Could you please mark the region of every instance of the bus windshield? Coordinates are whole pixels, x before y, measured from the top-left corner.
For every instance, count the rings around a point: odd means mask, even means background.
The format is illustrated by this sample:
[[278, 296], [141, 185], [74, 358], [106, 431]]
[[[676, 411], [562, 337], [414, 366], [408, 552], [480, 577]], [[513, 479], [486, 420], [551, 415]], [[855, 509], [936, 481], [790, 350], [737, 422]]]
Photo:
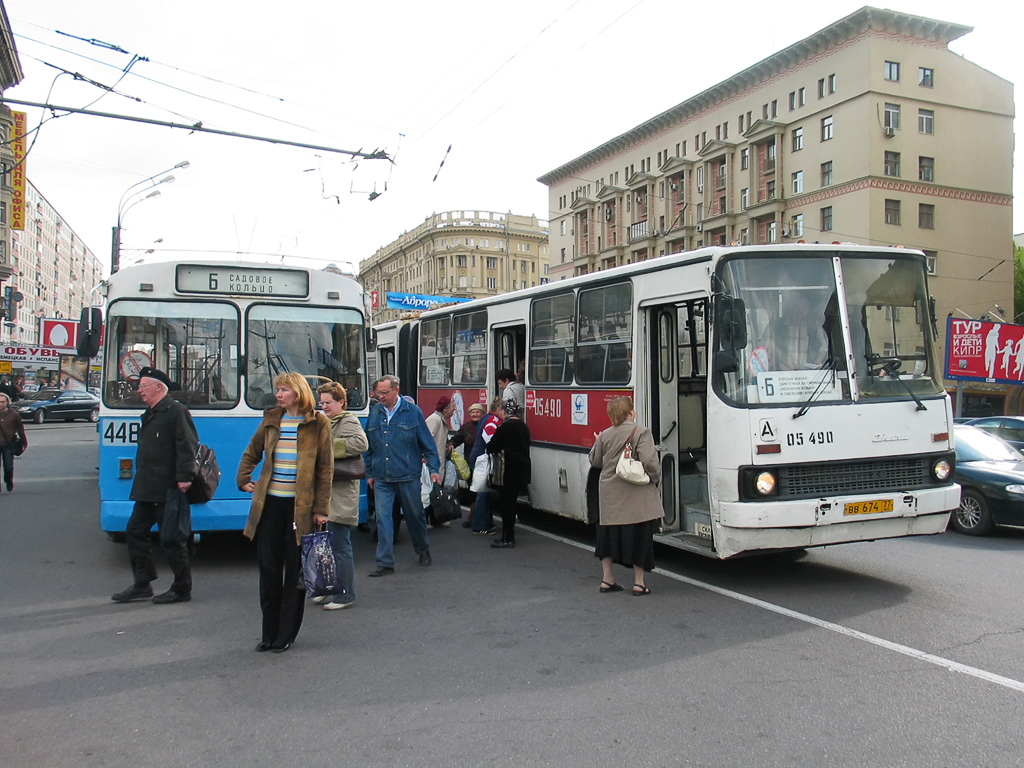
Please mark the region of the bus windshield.
[[347, 409], [356, 410], [366, 405], [362, 316], [355, 310], [269, 305], [256, 305], [249, 310], [246, 320], [247, 380], [246, 403], [254, 409], [273, 407], [276, 403], [273, 381], [278, 374], [293, 371], [304, 375], [314, 392], [320, 384], [335, 381], [345, 387], [347, 394]]
[[716, 323], [716, 385], [725, 398], [739, 404], [800, 404], [884, 398], [906, 399], [943, 393], [937, 374], [923, 264], [913, 258], [847, 253], [834, 259], [830, 256], [737, 258], [724, 260], [718, 271], [722, 290], [716, 315], [729, 321]]
[[212, 302], [183, 302], [165, 303], [153, 301], [121, 300], [111, 304], [108, 313], [103, 390], [104, 403], [111, 408], [142, 408], [143, 404], [136, 390], [139, 371], [148, 366], [159, 368], [167, 373], [172, 382], [170, 394], [192, 409], [218, 409], [234, 407], [238, 399], [237, 351], [238, 347], [238, 310], [229, 304]]

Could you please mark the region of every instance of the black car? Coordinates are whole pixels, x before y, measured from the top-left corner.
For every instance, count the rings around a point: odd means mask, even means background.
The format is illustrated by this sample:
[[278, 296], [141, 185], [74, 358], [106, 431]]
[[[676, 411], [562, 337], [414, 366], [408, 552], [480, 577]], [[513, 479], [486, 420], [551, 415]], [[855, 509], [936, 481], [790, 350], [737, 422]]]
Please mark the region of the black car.
[[971, 535], [983, 535], [991, 532], [995, 525], [1024, 525], [1024, 455], [1004, 441], [972, 425], [954, 425], [956, 460], [955, 479], [962, 486], [961, 503], [951, 516], [951, 523], [958, 532]]
[[1008, 442], [1019, 450], [1024, 449], [1024, 417], [1018, 416], [990, 416], [966, 420], [965, 423], [975, 426]]
[[72, 421], [76, 419], [85, 419], [92, 422], [98, 422], [100, 401], [98, 397], [86, 391], [74, 390], [44, 389], [16, 402], [15, 407], [23, 420], [31, 420], [38, 424], [57, 420]]

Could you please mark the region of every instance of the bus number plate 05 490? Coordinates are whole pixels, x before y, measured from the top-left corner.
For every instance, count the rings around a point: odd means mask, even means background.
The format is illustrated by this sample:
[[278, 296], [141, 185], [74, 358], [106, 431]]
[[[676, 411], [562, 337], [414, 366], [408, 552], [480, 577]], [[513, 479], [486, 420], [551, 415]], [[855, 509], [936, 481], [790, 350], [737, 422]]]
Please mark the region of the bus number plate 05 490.
[[894, 504], [892, 499], [875, 499], [844, 504], [844, 515], [870, 514], [875, 513], [892, 512], [894, 508]]

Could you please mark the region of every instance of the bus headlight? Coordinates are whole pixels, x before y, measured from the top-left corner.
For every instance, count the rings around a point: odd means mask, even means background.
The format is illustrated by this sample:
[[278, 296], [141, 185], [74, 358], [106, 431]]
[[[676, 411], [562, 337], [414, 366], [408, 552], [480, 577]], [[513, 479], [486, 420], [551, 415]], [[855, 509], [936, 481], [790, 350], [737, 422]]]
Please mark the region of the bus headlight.
[[952, 473], [952, 468], [949, 461], [945, 459], [940, 459], [935, 462], [932, 467], [932, 471], [935, 478], [940, 481], [944, 481], [948, 479]]
[[770, 495], [774, 492], [776, 485], [776, 479], [773, 473], [766, 471], [760, 473], [756, 476], [754, 485], [757, 492], [764, 496]]

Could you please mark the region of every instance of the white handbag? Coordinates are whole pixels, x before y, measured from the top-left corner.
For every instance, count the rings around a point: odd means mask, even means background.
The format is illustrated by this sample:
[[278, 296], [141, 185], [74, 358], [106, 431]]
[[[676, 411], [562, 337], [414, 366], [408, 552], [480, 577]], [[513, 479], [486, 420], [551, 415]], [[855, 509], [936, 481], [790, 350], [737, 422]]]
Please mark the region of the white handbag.
[[650, 483], [650, 478], [647, 474], [641, 462], [632, 457], [633, 451], [633, 439], [636, 430], [635, 426], [624, 446], [622, 454], [619, 459], [616, 466], [616, 475], [623, 480], [632, 484], [641, 485], [645, 485]]

